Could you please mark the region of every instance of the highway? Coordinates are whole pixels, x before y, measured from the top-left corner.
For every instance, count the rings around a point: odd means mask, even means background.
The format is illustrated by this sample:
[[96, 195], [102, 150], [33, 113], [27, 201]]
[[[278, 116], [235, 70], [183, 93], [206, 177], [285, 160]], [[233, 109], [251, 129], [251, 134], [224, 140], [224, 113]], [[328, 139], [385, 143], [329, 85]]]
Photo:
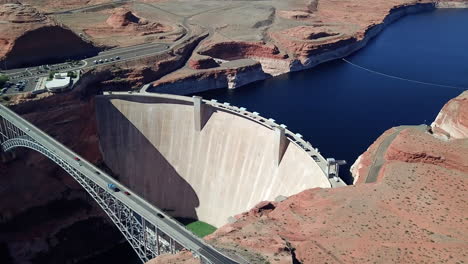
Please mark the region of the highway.
[[[95, 166], [78, 155], [21, 117], [16, 114], [5, 106], [0, 105], [0, 116], [7, 120], [20, 129], [37, 142], [51, 151], [83, 175], [104, 189], [109, 191], [116, 198], [146, 220], [154, 225], [168, 235], [183, 247], [192, 251], [213, 263], [229, 264], [240, 263], [231, 259], [209, 245], [186, 229], [186, 228], [174, 220], [163, 211], [159, 209], [147, 202], [142, 198]], [[107, 186], [110, 182], [114, 184], [122, 191], [116, 192], [109, 190]], [[128, 196], [124, 194], [124, 190], [132, 194]], [[157, 217], [158, 214], [164, 215], [164, 218]], [[76, 161], [74, 157], [78, 157], [81, 161]]]
[[[112, 64], [118, 61], [123, 61], [134, 60], [139, 58], [162, 53], [170, 48], [169, 44], [155, 43], [145, 44], [130, 47], [118, 48], [101, 52], [96, 56], [87, 58], [80, 61], [78, 65], [71, 65], [71, 63], [64, 63], [49, 65], [49, 69], [44, 69], [38, 66], [36, 67], [19, 68], [3, 71], [3, 73], [9, 76], [11, 81], [33, 79], [35, 78], [48, 76], [49, 71], [69, 71], [81, 69], [93, 68], [101, 65]], [[109, 60], [106, 62], [95, 64], [94, 61], [102, 60]], [[121, 58], [119, 60], [115, 60], [116, 56]]]
[[105, 8], [109, 6], [112, 6], [110, 7], [117, 5], [126, 4], [124, 3], [129, 2], [132, 0], [113, 0], [113, 1], [89, 6], [83, 7], [67, 10], [63, 10], [54, 12], [46, 13], [46, 15], [55, 14], [66, 14], [73, 13], [84, 12], [98, 8]]

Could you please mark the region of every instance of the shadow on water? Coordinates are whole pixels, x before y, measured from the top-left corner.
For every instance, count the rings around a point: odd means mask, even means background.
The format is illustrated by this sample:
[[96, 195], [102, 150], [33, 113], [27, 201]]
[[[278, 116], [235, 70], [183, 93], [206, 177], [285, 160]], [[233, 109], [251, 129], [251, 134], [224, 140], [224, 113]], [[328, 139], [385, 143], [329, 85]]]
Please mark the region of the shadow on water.
[[[198, 219], [195, 209], [199, 206], [199, 200], [197, 195], [188, 182], [184, 180], [174, 168], [158, 150], [136, 126], [124, 115], [107, 99], [103, 98], [97, 103], [97, 107], [100, 144], [106, 164], [115, 172], [119, 172], [120, 180], [132, 190], [157, 207], [163, 209], [169, 214], [173, 216], [195, 219]], [[130, 104], [135, 104], [140, 102], [136, 99], [128, 102]], [[150, 133], [156, 133], [154, 130]]]

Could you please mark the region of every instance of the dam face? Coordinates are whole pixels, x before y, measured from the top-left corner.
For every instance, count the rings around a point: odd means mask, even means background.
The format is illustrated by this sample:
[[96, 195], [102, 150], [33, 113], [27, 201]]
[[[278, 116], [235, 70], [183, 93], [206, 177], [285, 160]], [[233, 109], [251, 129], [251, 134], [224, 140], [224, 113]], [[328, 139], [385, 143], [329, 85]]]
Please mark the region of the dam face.
[[303, 149], [292, 143], [288, 143], [279, 165], [275, 161], [275, 145], [276, 133], [271, 128], [235, 113], [203, 104], [202, 127], [200, 132], [195, 129], [195, 123], [193, 99], [188, 97], [147, 95], [112, 94], [96, 97], [96, 110], [101, 150], [106, 164], [119, 177], [119, 181], [156, 206], [167, 211], [171, 216], [198, 219], [218, 227], [226, 223], [229, 217], [248, 210], [260, 201], [275, 199], [278, 195], [289, 196], [312, 187], [330, 187], [330, 183], [324, 173], [314, 160]]

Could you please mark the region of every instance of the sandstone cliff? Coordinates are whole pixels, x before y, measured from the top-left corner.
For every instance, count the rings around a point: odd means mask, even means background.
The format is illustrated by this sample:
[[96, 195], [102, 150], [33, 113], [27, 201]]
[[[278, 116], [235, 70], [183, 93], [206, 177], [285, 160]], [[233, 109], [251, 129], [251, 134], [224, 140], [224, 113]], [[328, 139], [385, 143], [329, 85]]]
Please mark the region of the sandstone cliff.
[[435, 134], [441, 134], [449, 138], [453, 139], [457, 139], [468, 138], [468, 92], [464, 92], [463, 94], [456, 98], [449, 101], [443, 108], [432, 125], [431, 125], [433, 130]]
[[0, 4], [0, 67], [9, 69], [19, 67], [26, 65], [30, 66], [35, 65], [60, 61], [69, 58], [76, 58], [82, 56], [91, 56], [96, 54], [100, 49], [96, 47], [91, 43], [83, 40], [71, 30], [61, 25], [39, 12], [34, 8], [28, 5], [16, 4]]

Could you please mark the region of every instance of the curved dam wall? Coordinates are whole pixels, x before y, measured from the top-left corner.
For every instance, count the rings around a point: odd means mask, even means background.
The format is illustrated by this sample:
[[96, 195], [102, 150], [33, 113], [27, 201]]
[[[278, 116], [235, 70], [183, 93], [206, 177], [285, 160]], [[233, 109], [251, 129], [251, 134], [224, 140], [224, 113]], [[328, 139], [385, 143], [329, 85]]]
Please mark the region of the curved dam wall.
[[204, 104], [200, 132], [195, 127], [194, 103], [192, 98], [177, 96], [140, 95], [114, 94], [96, 97], [96, 110], [100, 145], [104, 160], [113, 172], [118, 175], [120, 181], [147, 200], [173, 216], [199, 219], [218, 227], [228, 222], [229, 217], [248, 210], [260, 201], [275, 199], [279, 195], [288, 196], [312, 187], [330, 187], [330, 183], [321, 168], [302, 148], [291, 142], [286, 142], [280, 163], [275, 162], [277, 132], [265, 125], [228, 111]]

